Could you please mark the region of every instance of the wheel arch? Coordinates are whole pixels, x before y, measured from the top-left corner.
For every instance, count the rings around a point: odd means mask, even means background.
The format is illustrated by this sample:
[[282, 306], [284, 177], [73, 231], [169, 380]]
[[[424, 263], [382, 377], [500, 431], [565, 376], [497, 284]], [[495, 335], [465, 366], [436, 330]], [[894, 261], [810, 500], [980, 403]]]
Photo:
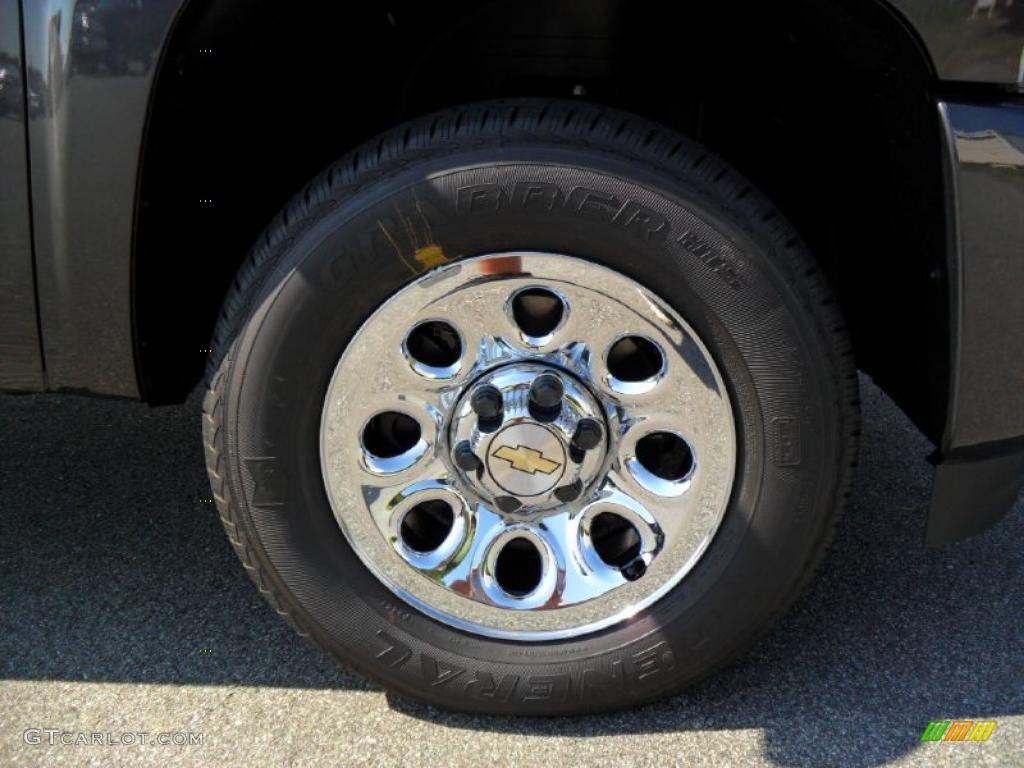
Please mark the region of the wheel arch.
[[461, 102], [507, 96], [572, 95], [638, 113], [695, 137], [723, 156], [776, 201], [811, 246], [829, 277], [853, 336], [858, 363], [881, 383], [934, 441], [940, 437], [946, 417], [949, 374], [946, 201], [943, 193], [941, 128], [933, 98], [934, 68], [916, 32], [887, 3], [795, 2], [776, 9], [753, 8], [740, 26], [721, 9], [681, 10], [667, 2], [452, 3], [439, 12], [410, 4], [363, 3], [318, 10], [317, 23], [277, 3], [194, 0], [183, 7], [165, 46], [152, 94], [139, 185], [133, 283], [139, 377], [145, 398], [154, 403], [181, 400], [202, 375], [208, 341], [233, 275], [263, 227], [305, 181], [345, 151], [409, 117]]

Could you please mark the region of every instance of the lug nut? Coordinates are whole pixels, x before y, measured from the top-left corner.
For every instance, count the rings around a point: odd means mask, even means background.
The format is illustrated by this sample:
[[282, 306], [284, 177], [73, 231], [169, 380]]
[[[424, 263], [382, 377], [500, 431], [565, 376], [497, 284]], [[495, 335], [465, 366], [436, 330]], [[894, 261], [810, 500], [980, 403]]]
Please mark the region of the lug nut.
[[545, 373], [535, 378], [530, 391], [530, 401], [540, 408], [549, 409], [559, 406], [564, 392], [564, 387], [559, 377], [551, 373]]
[[455, 448], [453, 454], [454, 461], [459, 468], [466, 472], [474, 472], [478, 470], [481, 465], [480, 459], [474, 453], [468, 441], [461, 441]]
[[532, 384], [529, 394], [529, 400], [531, 415], [542, 421], [551, 421], [561, 412], [561, 400], [564, 393], [564, 387], [559, 377], [550, 373], [546, 373], [537, 377]]
[[572, 501], [579, 497], [582, 492], [583, 486], [581, 479], [577, 479], [572, 483], [555, 489], [554, 494], [558, 500], [563, 503], [567, 503]]
[[642, 577], [646, 571], [647, 565], [641, 557], [637, 557], [619, 569], [625, 578], [630, 581], [634, 581]]
[[495, 499], [495, 503], [502, 512], [509, 513], [513, 513], [519, 509], [522, 505], [520, 501], [514, 497], [508, 496], [500, 496]]
[[470, 401], [471, 407], [477, 416], [481, 427], [484, 431], [490, 431], [500, 423], [503, 409], [503, 400], [501, 392], [494, 386], [489, 384], [479, 387], [474, 391]]
[[583, 418], [578, 423], [572, 441], [572, 445], [584, 451], [591, 450], [599, 445], [603, 436], [603, 431], [599, 422], [590, 418]]

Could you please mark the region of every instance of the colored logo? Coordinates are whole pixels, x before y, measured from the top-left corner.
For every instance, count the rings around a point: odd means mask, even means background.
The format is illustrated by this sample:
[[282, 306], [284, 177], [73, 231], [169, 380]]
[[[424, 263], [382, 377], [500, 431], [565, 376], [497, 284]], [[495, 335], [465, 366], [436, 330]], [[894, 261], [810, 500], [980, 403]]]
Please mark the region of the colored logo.
[[944, 721], [931, 721], [919, 741], [987, 741], [996, 726], [997, 721], [944, 720]]
[[556, 471], [562, 464], [544, 457], [541, 452], [531, 448], [519, 445], [514, 448], [508, 445], [502, 445], [490, 455], [509, 462], [513, 469], [533, 475], [539, 472], [543, 474], [550, 474]]

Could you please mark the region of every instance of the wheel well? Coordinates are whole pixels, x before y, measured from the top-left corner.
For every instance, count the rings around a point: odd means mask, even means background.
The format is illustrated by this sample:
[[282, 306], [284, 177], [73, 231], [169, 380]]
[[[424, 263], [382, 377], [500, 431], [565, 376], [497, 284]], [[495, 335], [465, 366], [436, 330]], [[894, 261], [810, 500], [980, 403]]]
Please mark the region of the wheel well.
[[697, 8], [664, 0], [502, 0], [495, 2], [317, 4], [314, 11], [268, 0], [193, 0], [182, 13], [166, 46], [152, 98], [141, 176], [134, 267], [134, 300], [142, 386], [149, 402], [180, 401], [201, 377], [208, 340], [228, 286], [254, 240], [276, 212], [313, 175], [355, 145], [410, 117], [453, 104], [510, 96], [560, 96], [604, 103], [665, 123], [711, 147], [750, 178], [781, 207], [811, 247], [831, 280], [854, 340], [858, 365], [878, 379], [934, 440], [944, 424], [948, 376], [946, 253], [941, 131], [930, 90], [932, 68], [912, 32], [884, 4], [829, 0], [750, 4], [737, 24], [737, 6], [718, 2]]

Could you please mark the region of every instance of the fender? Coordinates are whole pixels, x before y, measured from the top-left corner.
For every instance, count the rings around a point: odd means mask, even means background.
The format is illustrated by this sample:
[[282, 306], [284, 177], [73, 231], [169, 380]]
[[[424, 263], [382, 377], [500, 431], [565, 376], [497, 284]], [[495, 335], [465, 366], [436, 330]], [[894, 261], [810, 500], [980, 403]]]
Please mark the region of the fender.
[[951, 365], [950, 397], [944, 434], [934, 460], [937, 466], [927, 534], [928, 544], [938, 545], [970, 536], [994, 524], [1012, 508], [1024, 482], [1024, 402], [1020, 392], [1024, 376], [1024, 303], [1020, 299], [1020, 287], [1024, 282], [1024, 260], [1021, 256], [1024, 228], [1024, 101], [980, 104], [950, 102], [939, 105], [947, 146], [946, 171], [949, 200], [950, 349]]
[[924, 0], [892, 0], [892, 4], [921, 38], [940, 80], [1024, 86], [1024, 4], [1017, 0], [959, 0], [955, 2], [935, 2]]
[[36, 0], [21, 2], [26, 68], [30, 80], [37, 84], [38, 106], [27, 115], [32, 219], [40, 323], [47, 390], [80, 390], [97, 394], [130, 397], [139, 397], [133, 344], [131, 270], [137, 181], [149, 98], [160, 55], [184, 0], [116, 0], [84, 3], [73, 0]]
[[42, 358], [38, 330], [33, 274], [27, 151], [25, 127], [26, 113], [36, 110], [38, 85], [34, 78], [26, 82], [21, 48], [19, 0], [0, 0], [0, 390], [38, 391], [43, 388]]

